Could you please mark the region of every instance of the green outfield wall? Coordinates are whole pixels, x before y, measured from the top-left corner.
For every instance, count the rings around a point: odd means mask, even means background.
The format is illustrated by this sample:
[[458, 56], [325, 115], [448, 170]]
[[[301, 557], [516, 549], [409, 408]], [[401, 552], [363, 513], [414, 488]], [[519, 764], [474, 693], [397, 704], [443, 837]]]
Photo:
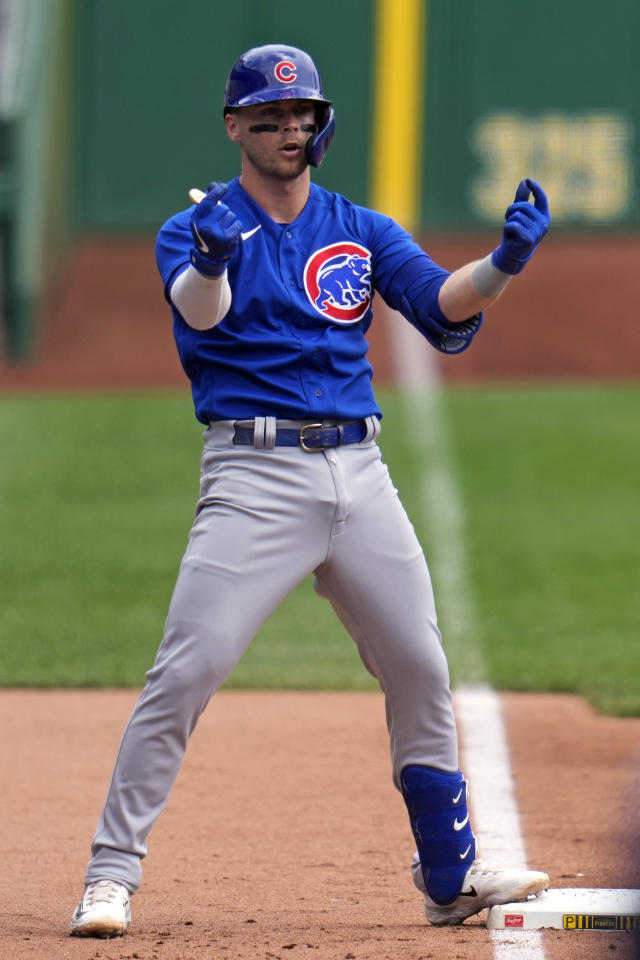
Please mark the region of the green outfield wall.
[[[555, 225], [639, 227], [638, 152], [640, 61], [633, 43], [640, 33], [640, 4], [635, 0], [611, 0], [605, 7], [590, 0], [481, 0], [423, 0], [423, 143], [421, 151], [419, 225], [430, 228], [459, 229], [496, 223], [522, 174], [541, 179], [551, 196]], [[369, 0], [328, 0], [311, 6], [294, 0], [238, 0], [234, 3], [199, 0], [84, 0], [76, 4], [76, 48], [75, 217], [80, 229], [115, 231], [154, 229], [167, 213], [183, 204], [188, 186], [231, 177], [237, 172], [237, 153], [226, 138], [221, 117], [222, 89], [234, 58], [252, 45], [279, 40], [307, 48], [319, 64], [328, 96], [336, 101], [338, 124], [332, 152], [315, 179], [366, 204], [370, 197], [374, 127], [385, 122], [373, 102], [376, 65], [374, 55], [376, 3]], [[396, 76], [408, 71], [400, 56], [392, 68]], [[396, 1], [401, 16], [403, 0]]]
[[193, 185], [204, 187], [212, 180], [228, 180], [239, 172], [237, 150], [227, 139], [222, 119], [223, 92], [229, 68], [240, 54], [253, 45], [282, 41], [311, 50], [322, 73], [327, 94], [340, 100], [339, 132], [329, 162], [319, 172], [318, 181], [330, 189], [339, 189], [365, 202], [372, 65], [370, 58], [373, 4], [359, 0], [326, 0], [319, 4], [302, 4], [297, 0], [236, 0], [232, 3], [201, 0], [85, 0], [77, 7], [77, 117], [76, 160], [79, 188], [75, 215], [80, 228], [114, 231], [154, 229], [174, 210], [188, 205], [187, 190]]
[[640, 4], [635, 0], [611, 0], [607, 5], [590, 0], [538, 0], [534, 5], [520, 0], [430, 0], [425, 101], [427, 105], [421, 217], [422, 226], [456, 228], [497, 222], [523, 172], [541, 181], [549, 193], [555, 226], [590, 227], [608, 226], [635, 227], [640, 226], [638, 135], [640, 128], [640, 67], [636, 39], [640, 33]]

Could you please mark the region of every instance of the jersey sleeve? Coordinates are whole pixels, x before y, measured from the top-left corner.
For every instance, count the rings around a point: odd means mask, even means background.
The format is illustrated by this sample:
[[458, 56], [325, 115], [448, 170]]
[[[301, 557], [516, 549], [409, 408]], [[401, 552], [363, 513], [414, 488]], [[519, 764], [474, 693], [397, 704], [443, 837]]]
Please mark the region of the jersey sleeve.
[[156, 259], [159, 271], [161, 275], [166, 299], [170, 302], [170, 291], [173, 283], [181, 272], [189, 266], [190, 260], [190, 251], [193, 241], [189, 224], [189, 220], [192, 208], [172, 216], [162, 227], [159, 232], [156, 243]]
[[372, 248], [374, 252], [374, 283], [386, 303], [393, 309], [397, 310], [420, 331], [432, 346], [444, 353], [460, 353], [468, 347], [482, 323], [481, 313], [460, 322], [449, 321], [441, 311], [438, 300], [439, 291], [449, 274], [447, 270], [435, 263], [401, 227], [389, 218], [380, 216], [375, 226], [375, 233]]

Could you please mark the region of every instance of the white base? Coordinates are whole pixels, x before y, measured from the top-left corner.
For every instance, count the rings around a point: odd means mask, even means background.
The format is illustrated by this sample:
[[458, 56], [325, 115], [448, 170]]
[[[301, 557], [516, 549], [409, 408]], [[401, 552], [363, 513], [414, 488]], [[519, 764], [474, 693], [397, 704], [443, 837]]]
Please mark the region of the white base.
[[523, 902], [495, 906], [490, 909], [486, 926], [491, 929], [529, 929], [550, 928], [574, 930], [640, 930], [640, 890], [628, 889], [569, 888], [547, 890]]

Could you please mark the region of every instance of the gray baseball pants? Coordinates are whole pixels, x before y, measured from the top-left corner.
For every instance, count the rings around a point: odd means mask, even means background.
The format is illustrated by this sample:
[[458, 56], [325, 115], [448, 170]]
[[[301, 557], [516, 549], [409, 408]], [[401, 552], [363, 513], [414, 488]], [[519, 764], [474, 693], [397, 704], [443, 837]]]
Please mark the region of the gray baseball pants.
[[362, 661], [384, 690], [394, 784], [407, 764], [424, 764], [449, 772], [458, 769], [458, 749], [447, 665], [438, 630], [431, 583], [422, 549], [394, 488], [375, 439], [379, 421], [369, 417], [369, 431], [364, 441], [318, 452], [269, 445], [274, 422], [266, 419], [257, 441], [264, 447], [233, 446], [233, 422], [218, 422], [205, 432], [200, 494], [194, 522], [169, 609], [163, 642], [123, 735], [106, 801], [93, 841], [85, 882], [114, 878], [135, 893], [141, 882], [147, 835], [166, 802], [197, 720], [211, 697], [230, 674], [263, 623], [307, 574], [314, 573], [317, 594], [328, 599], [356, 644]]

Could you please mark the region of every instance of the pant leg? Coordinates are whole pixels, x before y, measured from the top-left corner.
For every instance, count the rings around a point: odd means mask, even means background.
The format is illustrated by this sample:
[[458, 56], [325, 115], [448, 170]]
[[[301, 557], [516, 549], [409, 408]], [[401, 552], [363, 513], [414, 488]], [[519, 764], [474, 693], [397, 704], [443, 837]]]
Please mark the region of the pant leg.
[[210, 698], [233, 669], [258, 629], [284, 598], [326, 556], [335, 509], [335, 491], [325, 458], [294, 451], [229, 450], [224, 447], [205, 450], [198, 511], [171, 601], [163, 640], [145, 686], [124, 733], [102, 815], [95, 834], [85, 882], [106, 878], [119, 880], [135, 893], [141, 882], [141, 860], [147, 853], [147, 835], [164, 806], [180, 766], [189, 737]]
[[438, 628], [431, 581], [423, 552], [376, 447], [366, 451], [344, 448], [339, 450], [334, 467], [338, 488], [345, 503], [343, 524], [335, 530], [327, 560], [316, 570], [316, 590], [328, 598], [357, 645], [364, 664], [379, 681], [385, 696], [394, 781], [397, 787], [402, 769], [409, 764], [426, 765], [450, 772], [458, 769], [458, 747], [447, 663]]

